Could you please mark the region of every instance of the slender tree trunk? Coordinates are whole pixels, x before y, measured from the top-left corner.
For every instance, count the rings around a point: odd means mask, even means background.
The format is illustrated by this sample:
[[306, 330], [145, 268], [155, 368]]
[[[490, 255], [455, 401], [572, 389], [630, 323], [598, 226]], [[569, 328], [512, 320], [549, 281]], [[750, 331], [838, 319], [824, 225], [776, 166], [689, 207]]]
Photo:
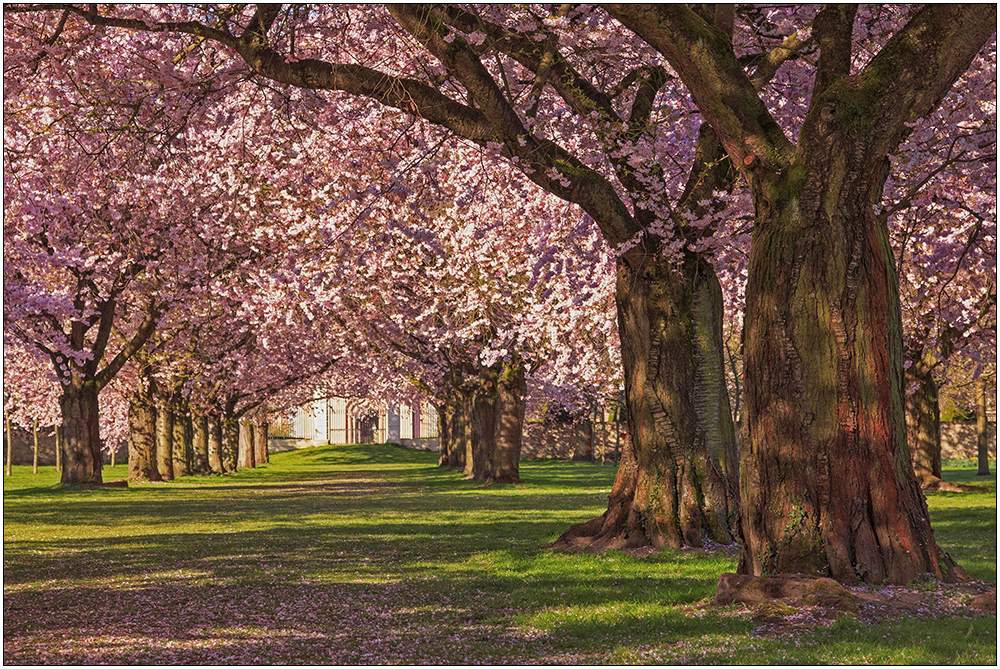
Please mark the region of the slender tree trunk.
[[237, 466], [241, 468], [255, 468], [254, 435], [253, 425], [247, 420], [240, 420], [239, 426]]
[[156, 462], [159, 475], [161, 480], [172, 480], [174, 476], [174, 467], [173, 444], [174, 428], [173, 424], [174, 416], [167, 402], [161, 401], [157, 404], [156, 417]]
[[33, 474], [38, 474], [39, 441], [38, 436], [38, 420], [34, 419], [32, 423], [33, 443]]
[[744, 321], [745, 391], [740, 488], [743, 548], [738, 572], [752, 575], [785, 572], [825, 575], [845, 583], [905, 583], [928, 576], [953, 582], [965, 574], [936, 544], [928, 519], [927, 506], [914, 473], [906, 440], [902, 331], [897, 278], [886, 226], [872, 212], [888, 173], [888, 160], [873, 160], [849, 131], [838, 136], [818, 114], [810, 131], [803, 129], [802, 161], [754, 189], [756, 221], [752, 239]]
[[62, 425], [58, 423], [55, 427], [55, 444], [56, 472], [62, 472]]
[[254, 430], [253, 444], [254, 448], [254, 457], [255, 465], [257, 466], [268, 463], [268, 422], [260, 422], [262, 423], [250, 425]]
[[224, 473], [231, 473], [237, 471], [237, 460], [240, 429], [238, 421], [231, 413], [227, 412], [224, 419], [221, 419], [222, 435], [221, 463]]
[[130, 400], [128, 420], [129, 424], [129, 438], [128, 442], [129, 454], [129, 472], [128, 477], [130, 481], [162, 481], [157, 465], [156, 454], [157, 454], [156, 441], [157, 412], [151, 398], [137, 389]]
[[70, 485], [102, 483], [102, 462], [100, 448], [98, 389], [95, 381], [86, 381], [79, 384], [73, 383], [64, 386], [60, 403], [64, 430], [65, 459], [61, 479], [62, 484]]
[[217, 414], [213, 414], [208, 417], [207, 437], [208, 463], [211, 472], [220, 474], [224, 472], [222, 463], [223, 445], [223, 436], [222, 423]]
[[978, 468], [977, 475], [982, 476], [986, 476], [990, 475], [989, 462], [988, 435], [987, 407], [986, 394], [986, 378], [981, 376], [979, 380], [977, 391], [977, 450]]
[[172, 444], [172, 456], [173, 472], [175, 477], [186, 476], [190, 474], [191, 451], [191, 439], [189, 427], [189, 418], [182, 408], [178, 407], [173, 413], [172, 422], [173, 431]]
[[451, 427], [452, 452], [450, 456], [454, 467], [467, 476], [471, 476], [473, 473], [475, 438], [473, 420], [474, 396], [469, 390], [459, 390], [457, 392]]
[[559, 546], [589, 546], [599, 548], [702, 546], [706, 538], [719, 543], [731, 543], [738, 504], [735, 443], [722, 364], [722, 291], [709, 264], [692, 255], [678, 270], [663, 261], [634, 268], [625, 261], [619, 261], [617, 298], [618, 316], [625, 376], [625, 401], [630, 439], [623, 445], [618, 472], [604, 516], [569, 529], [555, 544]]
[[450, 409], [447, 401], [443, 401], [437, 406], [438, 418], [439, 455], [438, 462], [439, 467], [450, 467], [449, 456], [451, 448], [451, 443], [449, 435], [450, 423]]
[[9, 477], [12, 473], [12, 434], [9, 414], [5, 411], [4, 418], [5, 416], [5, 421], [7, 441], [6, 474]]
[[208, 417], [201, 413], [195, 413], [192, 417], [192, 465], [191, 470], [193, 474], [206, 474], [210, 472], [209, 461], [209, 424]]
[[906, 411], [907, 437], [914, 473], [918, 482], [922, 487], [941, 481], [940, 411], [937, 385], [931, 372], [923, 367], [920, 363], [915, 363], [905, 374], [907, 388], [915, 385], [915, 390], [906, 396]]

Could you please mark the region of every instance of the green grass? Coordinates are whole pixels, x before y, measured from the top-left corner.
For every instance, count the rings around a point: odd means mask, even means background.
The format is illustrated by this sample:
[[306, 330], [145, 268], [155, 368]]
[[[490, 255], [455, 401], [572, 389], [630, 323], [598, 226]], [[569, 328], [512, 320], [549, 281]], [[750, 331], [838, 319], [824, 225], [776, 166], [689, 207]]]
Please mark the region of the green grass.
[[[777, 629], [754, 618], [746, 607], [706, 608], [720, 574], [735, 569], [734, 551], [574, 554], [546, 549], [568, 526], [602, 514], [615, 472], [611, 465], [522, 461], [523, 486], [483, 486], [436, 467], [436, 455], [388, 446], [331, 446], [274, 454], [268, 466], [227, 476], [193, 477], [120, 489], [62, 489], [52, 468], [17, 468], [4, 482], [4, 663], [9, 664], [263, 664], [535, 664], [539, 663], [856, 664], [996, 664], [996, 615], [975, 615], [960, 607], [880, 620], [821, 622], [796, 619]], [[929, 494], [929, 508], [939, 543], [975, 578], [996, 586], [996, 477], [975, 477], [975, 465], [947, 463], [945, 479], [983, 487], [981, 492]], [[124, 465], [104, 471], [105, 481], [127, 476]]]

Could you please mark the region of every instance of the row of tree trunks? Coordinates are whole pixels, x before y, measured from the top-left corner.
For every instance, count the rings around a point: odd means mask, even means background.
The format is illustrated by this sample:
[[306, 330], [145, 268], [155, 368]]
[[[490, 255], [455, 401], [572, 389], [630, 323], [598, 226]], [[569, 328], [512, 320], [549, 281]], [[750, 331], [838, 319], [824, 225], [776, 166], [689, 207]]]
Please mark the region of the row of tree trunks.
[[[140, 388], [131, 399], [129, 409], [129, 479], [135, 481], [158, 481], [191, 474], [228, 473], [236, 471], [237, 467], [253, 467], [267, 462], [268, 427], [266, 423], [254, 425], [248, 421], [237, 421], [235, 417], [227, 418], [190, 412], [175, 402], [158, 401], [149, 390]], [[245, 425], [242, 443], [239, 437], [241, 425]]]

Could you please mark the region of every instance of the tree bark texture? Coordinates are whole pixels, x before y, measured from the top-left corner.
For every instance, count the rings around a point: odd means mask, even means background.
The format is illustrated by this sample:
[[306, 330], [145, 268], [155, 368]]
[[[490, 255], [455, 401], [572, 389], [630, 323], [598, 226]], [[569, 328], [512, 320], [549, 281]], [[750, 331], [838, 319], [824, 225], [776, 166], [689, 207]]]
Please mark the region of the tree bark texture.
[[222, 458], [223, 447], [222, 424], [218, 416], [213, 414], [208, 417], [207, 437], [208, 459], [209, 468], [212, 473], [223, 473]]
[[254, 431], [252, 423], [247, 420], [240, 420], [239, 425], [237, 465], [238, 468], [255, 468], [254, 436]]
[[228, 414], [225, 418], [220, 420], [222, 428], [222, 437], [221, 464], [224, 473], [229, 473], [237, 471], [237, 458], [239, 447], [240, 426], [236, 418]]
[[872, 204], [880, 199], [889, 162], [848, 131], [835, 132], [827, 122], [836, 117], [836, 106], [827, 106], [802, 131], [816, 134], [806, 142], [802, 163], [790, 167], [767, 188], [754, 188], [757, 215], [751, 246], [743, 336], [746, 377], [741, 469], [743, 551], [738, 572], [753, 575], [781, 572], [820, 574], [845, 583], [906, 583], [927, 575], [954, 582], [965, 574], [936, 544], [928, 519], [927, 507], [911, 465], [904, 418], [902, 330], [897, 278], [885, 223], [875, 217]]
[[60, 424], [55, 426], [55, 443], [56, 471], [62, 473], [62, 454], [63, 450], [62, 439], [62, 425]]
[[206, 474], [210, 472], [209, 461], [209, 428], [207, 415], [199, 413], [194, 413], [191, 418], [192, 430], [192, 460], [191, 473], [196, 474]]
[[456, 366], [450, 371], [445, 380], [446, 391], [442, 392], [439, 429], [439, 466], [446, 466], [460, 471], [467, 475], [472, 475], [473, 455], [473, 426], [472, 422], [473, 402], [473, 391], [464, 385], [462, 370]]
[[922, 487], [941, 480], [940, 412], [937, 385], [932, 373], [917, 362], [905, 374], [906, 386], [913, 389], [906, 396], [906, 411], [907, 437], [914, 473], [918, 482]]
[[520, 483], [521, 440], [524, 428], [524, 396], [527, 391], [524, 364], [519, 360], [503, 360], [490, 367], [481, 368], [479, 376], [480, 386], [472, 402], [472, 480], [493, 483]]
[[192, 439], [191, 420], [185, 408], [178, 406], [174, 412], [172, 422], [173, 428], [172, 449], [173, 469], [175, 477], [190, 475], [192, 448]]
[[977, 396], [976, 419], [977, 427], [976, 431], [977, 435], [977, 452], [978, 468], [977, 475], [982, 476], [986, 476], [990, 475], [989, 462], [988, 432], [986, 388], [987, 382], [985, 377], [980, 377], [977, 389]]
[[129, 451], [128, 464], [130, 481], [161, 481], [156, 459], [156, 428], [157, 412], [151, 398], [141, 390], [137, 390], [130, 399], [128, 419], [129, 423], [129, 432], [128, 447]]
[[61, 483], [69, 485], [102, 483], [102, 461], [100, 448], [98, 386], [96, 382], [89, 381], [78, 384], [72, 383], [64, 386], [60, 403], [64, 433], [65, 457], [61, 479]]
[[268, 423], [263, 422], [251, 425], [254, 431], [254, 455], [255, 465], [257, 466], [268, 463]]
[[33, 442], [33, 473], [37, 475], [38, 471], [39, 441], [38, 436], [38, 420], [34, 419], [32, 424]]
[[719, 543], [731, 543], [738, 505], [737, 464], [734, 433], [722, 365], [722, 294], [717, 278], [708, 264], [692, 256], [678, 269], [668, 263], [650, 261], [635, 268], [624, 260], [619, 262], [616, 300], [625, 374], [625, 399], [630, 438], [623, 449], [618, 472], [604, 515], [567, 531], [555, 545], [601, 548], [702, 546], [706, 538]]
[[173, 437], [174, 435], [173, 414], [168, 403], [161, 400], [157, 405], [156, 416], [156, 463], [161, 480], [172, 480], [174, 476]]
[[443, 400], [437, 405], [438, 425], [438, 441], [439, 447], [438, 451], [439, 455], [438, 463], [439, 467], [447, 467], [451, 466], [449, 461], [451, 449], [450, 434], [450, 420], [448, 404]]
[[472, 479], [486, 481], [490, 483], [520, 483], [519, 464], [524, 420], [526, 385], [524, 364], [519, 360], [504, 361], [480, 370], [480, 389], [476, 392], [473, 402], [472, 421]]
[[11, 468], [12, 466], [12, 433], [9, 415], [5, 410], [5, 421], [7, 440], [5, 471], [7, 476], [10, 476], [12, 472]]

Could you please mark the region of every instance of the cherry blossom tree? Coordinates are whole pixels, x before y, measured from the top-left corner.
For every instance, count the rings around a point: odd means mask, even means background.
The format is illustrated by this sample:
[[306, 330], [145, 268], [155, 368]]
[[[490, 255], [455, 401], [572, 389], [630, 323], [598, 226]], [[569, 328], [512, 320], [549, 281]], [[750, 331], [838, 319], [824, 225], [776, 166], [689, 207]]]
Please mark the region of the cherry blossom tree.
[[[711, 325], [705, 338], [694, 336], [693, 285], [706, 306], [699, 309], [711, 320], [720, 313], [717, 282], [697, 243], [711, 228], [701, 190], [713, 190], [701, 166], [715, 162], [716, 145], [709, 136], [697, 162], [693, 159], [699, 126], [676, 78], [659, 66], [653, 51], [602, 13], [582, 9], [554, 16], [537, 15], [529, 9], [490, 7], [474, 10], [402, 6], [389, 8], [320, 8], [300, 13], [264, 6], [258, 12], [172, 7], [147, 14], [132, 10], [105, 15], [86, 9], [72, 8], [90, 23], [136, 30], [185, 32], [232, 49], [252, 71], [283, 84], [364, 96], [421, 117], [481, 146], [488, 156], [506, 156], [535, 184], [584, 208], [619, 255], [619, 335], [633, 347], [622, 348], [634, 455], [626, 454], [609, 513], [577, 538], [612, 544], [699, 544], [705, 535], [728, 542], [735, 505], [735, 450], [721, 375], [721, 347]], [[768, 57], [766, 70], [775, 71], [789, 49]], [[676, 324], [667, 337], [650, 330]], [[692, 385], [714, 386], [710, 393], [693, 392]], [[695, 341], [708, 342], [711, 354], [695, 347]], [[651, 303], [648, 295], [666, 296], [666, 302]]]
[[[996, 183], [996, 48], [979, 54], [956, 88], [929, 118], [915, 125], [894, 165], [894, 175], [887, 185], [883, 215], [888, 217], [900, 280], [906, 362], [908, 432], [915, 473], [922, 486], [941, 485], [941, 455], [938, 396], [940, 386], [967, 387], [967, 405], [975, 404], [971, 390], [980, 376], [995, 365]], [[955, 131], [946, 135], [935, 130], [939, 127], [952, 127]], [[969, 90], [982, 91], [984, 95], [974, 97], [967, 95]]]
[[744, 573], [799, 571], [829, 574], [842, 581], [905, 582], [925, 574], [955, 580], [963, 574], [935, 543], [912, 471], [903, 428], [903, 355], [899, 289], [885, 220], [876, 214], [896, 152], [916, 121], [930, 115], [992, 34], [994, 20], [982, 21], [982, 10], [958, 6], [865, 10], [837, 5], [816, 9], [659, 6], [564, 7], [547, 16], [526, 8], [406, 5], [383, 8], [324, 8], [289, 11], [279, 7], [66, 8], [92, 24], [127, 29], [132, 34], [190, 34], [199, 53], [232, 54], [255, 74], [280, 84], [368, 98], [426, 120], [481, 146], [486, 156], [508, 158], [531, 182], [587, 211], [618, 256], [618, 317], [631, 437], [605, 516], [569, 532], [564, 540], [602, 545], [699, 545], [705, 536], [728, 541], [736, 505], [731, 415], [722, 380], [721, 291], [709, 258], [731, 198], [720, 194], [745, 181], [754, 212], [743, 330], [745, 365], [743, 445], [739, 492]]
[[926, 506], [910, 466], [903, 427], [902, 336], [897, 284], [886, 227], [873, 213], [890, 172], [888, 158], [910, 132], [908, 124], [930, 114], [990, 38], [996, 21], [983, 21], [978, 8], [933, 6], [911, 14], [861, 69], [851, 67], [856, 7], [827, 6], [817, 16], [811, 28], [820, 49], [809, 108], [795, 144], [788, 138], [744, 77], [724, 34], [686, 10], [675, 6], [652, 8], [621, 7], [610, 10], [664, 54], [680, 76], [752, 189], [756, 220], [751, 247], [745, 324], [746, 413], [741, 468], [743, 552], [739, 571], [755, 575], [776, 571], [823, 572], [845, 582], [905, 582], [928, 573], [948, 581], [963, 578], [962, 570], [936, 546], [927, 518]]
[[47, 23], [48, 14], [5, 15], [5, 174], [4, 265], [5, 332], [44, 352], [52, 362], [62, 387], [61, 406], [66, 456], [62, 478], [64, 483], [101, 483], [98, 394], [151, 335], [156, 322], [173, 298], [191, 288], [194, 269], [179, 260], [191, 226], [205, 217], [203, 190], [191, 178], [175, 139], [205, 97], [205, 78], [192, 88], [175, 72], [161, 72], [157, 64], [140, 55], [153, 47], [149, 40], [99, 40], [91, 28], [64, 20]]

